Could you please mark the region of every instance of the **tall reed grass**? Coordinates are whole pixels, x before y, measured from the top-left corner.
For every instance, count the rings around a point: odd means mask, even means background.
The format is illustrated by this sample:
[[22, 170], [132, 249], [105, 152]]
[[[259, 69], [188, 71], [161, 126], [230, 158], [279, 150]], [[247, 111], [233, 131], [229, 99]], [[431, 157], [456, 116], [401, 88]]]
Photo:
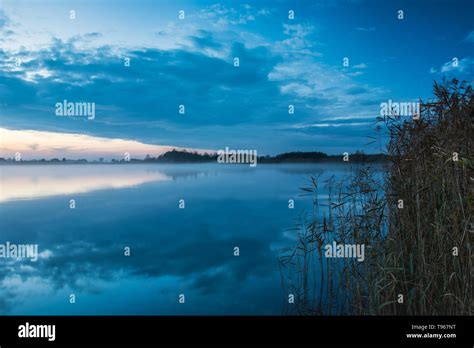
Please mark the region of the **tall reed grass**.
[[[344, 180], [324, 179], [320, 176], [310, 178], [310, 184], [302, 189], [302, 194], [312, 198], [313, 211], [301, 216], [301, 220], [292, 230], [296, 235], [297, 245], [281, 252], [280, 261], [283, 285], [289, 294], [294, 294], [296, 303], [287, 303], [285, 311], [290, 314], [407, 315], [473, 315], [473, 273], [474, 161], [474, 100], [472, 86], [453, 80], [434, 85], [434, 99], [421, 103], [419, 119], [404, 118], [393, 115], [379, 119], [388, 135], [387, 153], [390, 157], [390, 163], [385, 169], [385, 178], [378, 177], [372, 168], [360, 168]], [[366, 246], [364, 263], [350, 258], [325, 258], [324, 246], [334, 241], [340, 244], [362, 244]], [[320, 201], [319, 196], [322, 185], [326, 186], [327, 201]]]

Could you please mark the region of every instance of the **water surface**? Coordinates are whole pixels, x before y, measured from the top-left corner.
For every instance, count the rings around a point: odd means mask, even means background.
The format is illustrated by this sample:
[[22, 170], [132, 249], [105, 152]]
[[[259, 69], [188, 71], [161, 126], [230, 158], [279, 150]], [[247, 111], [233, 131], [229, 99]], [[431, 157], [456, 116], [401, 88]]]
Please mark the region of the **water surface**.
[[[282, 288], [277, 259], [281, 249], [295, 242], [289, 230], [304, 210], [310, 209], [310, 202], [299, 195], [299, 188], [306, 185], [311, 174], [342, 177], [354, 169], [348, 164], [323, 164], [259, 165], [254, 168], [244, 165], [194, 164], [161, 165], [136, 164], [132, 165], [0, 165], [0, 242], [39, 244], [39, 261], [0, 259], [0, 313], [37, 315], [112, 314], [178, 315], [183, 314], [254, 314], [259, 315], [282, 314], [283, 302], [286, 298]], [[288, 209], [288, 199], [295, 199], [295, 209]], [[131, 256], [124, 256], [124, 247], [131, 247]], [[185, 294], [185, 304], [178, 303], [179, 294]], [[180, 199], [185, 199], [185, 209], [178, 209]], [[76, 304], [69, 303], [70, 294], [76, 295]], [[234, 247], [239, 247], [241, 256], [234, 256]], [[70, 199], [75, 199], [75, 209], [70, 209]]]

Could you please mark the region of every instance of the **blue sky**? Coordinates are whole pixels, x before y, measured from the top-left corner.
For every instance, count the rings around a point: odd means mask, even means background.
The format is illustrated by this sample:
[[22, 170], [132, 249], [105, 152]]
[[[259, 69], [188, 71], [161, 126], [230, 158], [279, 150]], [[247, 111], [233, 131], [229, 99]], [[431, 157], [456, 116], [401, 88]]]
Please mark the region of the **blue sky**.
[[[474, 1], [464, 1], [342, 1], [181, 1], [18, 1], [0, 0], [0, 127], [5, 131], [35, 131], [35, 144], [27, 143], [31, 153], [42, 146], [39, 133], [47, 140], [52, 132], [83, 135], [85, 139], [99, 139], [83, 146], [96, 146], [96, 154], [107, 138], [130, 140], [140, 143], [202, 149], [257, 149], [259, 154], [273, 154], [290, 151], [322, 151], [333, 154], [361, 149], [367, 152], [378, 152], [378, 145], [366, 145], [374, 133], [374, 119], [379, 115], [381, 103], [389, 100], [407, 102], [431, 97], [432, 83], [445, 77], [472, 80], [474, 69]], [[55, 103], [65, 100], [96, 103], [96, 119], [59, 117], [55, 115]], [[1, 155], [12, 153], [17, 145], [2, 143]], [[54, 148], [56, 156], [70, 155], [66, 145]], [[180, 115], [177, 108], [185, 104], [186, 114]], [[124, 57], [131, 58], [130, 68], [124, 66]], [[289, 104], [295, 106], [295, 114], [288, 115]], [[289, 9], [295, 12], [294, 20], [287, 19]], [[233, 67], [234, 57], [239, 57], [240, 67]], [[184, 10], [185, 19], [178, 19], [179, 10]], [[403, 11], [403, 20], [397, 18], [399, 9]], [[344, 57], [349, 58], [349, 66], [343, 66]], [[75, 19], [70, 19], [70, 10], [75, 10]], [[451, 64], [455, 56], [459, 65]]]

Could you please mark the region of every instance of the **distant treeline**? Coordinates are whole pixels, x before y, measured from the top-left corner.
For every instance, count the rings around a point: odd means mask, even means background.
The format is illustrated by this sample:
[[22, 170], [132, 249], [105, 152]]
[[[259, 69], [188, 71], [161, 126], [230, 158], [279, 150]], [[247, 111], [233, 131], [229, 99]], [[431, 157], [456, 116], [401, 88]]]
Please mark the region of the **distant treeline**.
[[[132, 158], [129, 160], [122, 159], [118, 160], [113, 158], [109, 163], [102, 158], [98, 160], [79, 159], [75, 160], [63, 158], [61, 159], [54, 158], [49, 160], [45, 159], [33, 160], [22, 160], [18, 161], [13, 158], [0, 158], [0, 164], [95, 164], [111, 164], [148, 163], [196, 163], [217, 162], [218, 154], [200, 154], [196, 152], [173, 150], [156, 157], [148, 155], [143, 159]], [[321, 152], [289, 152], [273, 156], [262, 156], [258, 157], [258, 163], [307, 163], [330, 162], [343, 162], [343, 155], [331, 155]], [[373, 162], [381, 162], [388, 161], [389, 157], [384, 154], [364, 154], [360, 150], [348, 156], [350, 162], [364, 163]]]

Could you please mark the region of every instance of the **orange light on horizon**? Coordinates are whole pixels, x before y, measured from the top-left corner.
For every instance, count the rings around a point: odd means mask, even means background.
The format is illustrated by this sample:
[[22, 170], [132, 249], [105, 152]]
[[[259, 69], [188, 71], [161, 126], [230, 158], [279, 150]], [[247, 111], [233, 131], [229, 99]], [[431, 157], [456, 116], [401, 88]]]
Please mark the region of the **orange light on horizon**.
[[[133, 140], [103, 138], [82, 134], [62, 133], [31, 130], [13, 130], [4, 128], [0, 128], [0, 157], [7, 158], [14, 158], [16, 153], [20, 153], [22, 159], [50, 159], [54, 158], [81, 159], [97, 159], [101, 157], [108, 159], [114, 158], [119, 159], [123, 158], [125, 153], [129, 153], [131, 158], [144, 158], [147, 154], [154, 157], [158, 156], [173, 149], [180, 150], [186, 149], [178, 147], [147, 144]], [[214, 152], [212, 151], [196, 149], [197, 152]]]

